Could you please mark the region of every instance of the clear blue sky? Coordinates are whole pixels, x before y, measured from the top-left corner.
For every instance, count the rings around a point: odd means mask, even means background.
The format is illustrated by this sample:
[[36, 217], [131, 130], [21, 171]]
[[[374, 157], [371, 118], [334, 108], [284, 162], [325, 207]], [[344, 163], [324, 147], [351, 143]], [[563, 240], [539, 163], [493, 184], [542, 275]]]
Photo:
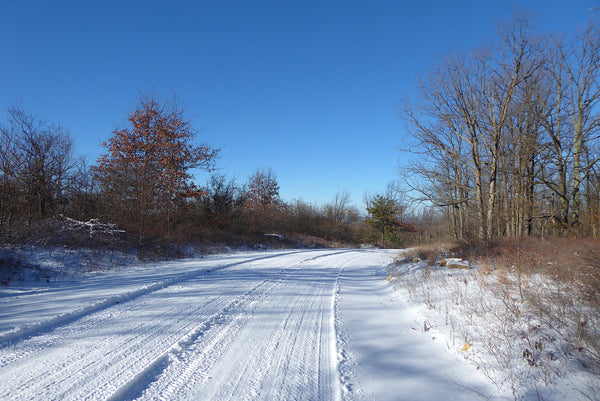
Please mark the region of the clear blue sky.
[[[322, 204], [344, 189], [349, 190], [357, 206], [362, 207], [362, 194], [380, 192], [397, 174], [397, 166], [407, 157], [395, 150], [402, 142], [403, 128], [393, 106], [404, 96], [411, 96], [417, 73], [425, 73], [434, 60], [452, 48], [471, 49], [494, 35], [496, 22], [508, 20], [517, 6], [537, 14], [540, 30], [572, 31], [590, 16], [590, 8], [600, 6], [598, 0], [530, 1], [264, 1], [258, 0], [236, 1], [56, 1], [4, 0], [0, 2], [0, 108], [19, 103], [26, 110], [52, 122], [60, 122], [76, 140], [78, 154], [87, 155], [93, 162], [103, 152], [100, 143], [109, 138], [113, 129], [123, 125], [140, 92], [148, 93], [153, 89], [165, 96], [176, 94], [199, 131], [199, 141], [223, 149], [218, 165], [220, 172], [244, 182], [257, 167], [272, 167], [278, 176], [283, 200], [301, 199]], [[200, 173], [199, 182], [205, 182], [209, 175]]]

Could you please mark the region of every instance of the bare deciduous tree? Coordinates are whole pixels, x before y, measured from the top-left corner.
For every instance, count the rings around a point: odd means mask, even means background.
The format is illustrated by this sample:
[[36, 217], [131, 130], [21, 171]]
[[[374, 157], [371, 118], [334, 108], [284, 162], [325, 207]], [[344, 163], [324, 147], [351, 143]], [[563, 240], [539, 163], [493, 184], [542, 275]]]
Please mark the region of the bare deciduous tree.
[[497, 235], [520, 235], [543, 231], [554, 218], [561, 230], [577, 230], [584, 202], [591, 213], [590, 204], [595, 198], [588, 192], [596, 187], [592, 176], [599, 161], [597, 148], [600, 131], [600, 28], [597, 21], [593, 21], [579, 34], [562, 40], [548, 39], [534, 32], [532, 20], [525, 15], [517, 13], [511, 22], [500, 27], [498, 41], [464, 54], [453, 52], [436, 64], [418, 84], [419, 102], [406, 102], [400, 112], [407, 125], [413, 151], [421, 157], [408, 168], [412, 188], [421, 194], [423, 199], [445, 209], [455, 238], [472, 237], [490, 239]]
[[9, 107], [8, 112], [8, 123], [0, 127], [1, 148], [0, 157], [2, 196], [0, 207], [0, 223], [9, 230], [12, 218], [17, 215], [22, 218], [26, 218], [28, 223], [54, 215], [64, 206], [69, 182], [73, 179], [78, 162], [73, 156], [73, 141], [68, 132], [59, 125], [50, 124], [28, 113], [18, 107]]

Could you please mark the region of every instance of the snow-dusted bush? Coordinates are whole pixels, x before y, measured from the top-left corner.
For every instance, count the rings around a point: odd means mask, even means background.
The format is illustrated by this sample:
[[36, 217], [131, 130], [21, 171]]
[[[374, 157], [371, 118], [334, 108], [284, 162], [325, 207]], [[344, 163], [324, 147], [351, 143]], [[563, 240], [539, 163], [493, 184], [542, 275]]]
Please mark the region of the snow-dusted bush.
[[92, 249], [88, 248], [82, 248], [72, 249], [64, 247], [45, 247], [30, 245], [8, 246], [10, 245], [0, 246], [0, 285], [9, 285], [14, 282], [30, 281], [37, 282], [52, 282], [56, 280], [72, 279], [77, 278], [84, 274], [101, 271], [118, 269], [138, 262], [136, 254], [101, 248]]
[[128, 241], [126, 233], [113, 224], [102, 222], [97, 219], [91, 219], [87, 221], [81, 221], [61, 215], [55, 218], [49, 218], [29, 224], [22, 221], [15, 225], [6, 241], [7, 244], [20, 245], [31, 245], [51, 247], [56, 246], [63, 246], [75, 248], [101, 248], [122, 249], [127, 247]]

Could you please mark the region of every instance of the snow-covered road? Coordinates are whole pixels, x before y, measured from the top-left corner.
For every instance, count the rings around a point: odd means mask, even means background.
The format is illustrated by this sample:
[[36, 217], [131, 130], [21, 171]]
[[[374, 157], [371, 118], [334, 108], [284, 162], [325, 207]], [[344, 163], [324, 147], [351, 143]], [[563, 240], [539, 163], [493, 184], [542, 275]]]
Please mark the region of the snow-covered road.
[[[479, 374], [444, 354], [444, 350], [428, 347], [431, 340], [409, 329], [412, 323], [409, 311], [393, 299], [393, 293], [385, 281], [384, 269], [396, 252], [365, 250], [318, 250], [244, 254], [221, 258], [173, 263], [153, 273], [147, 271], [97, 276], [92, 283], [77, 283], [44, 290], [25, 289], [21, 292], [0, 293], [0, 399], [29, 400], [63, 399], [242, 400], [438, 399], [442, 393], [445, 399], [468, 399], [489, 398], [494, 390]], [[424, 364], [434, 361], [419, 361], [418, 352], [444, 366], [423, 373]], [[401, 350], [407, 340], [415, 348]], [[419, 389], [424, 384], [438, 387]]]

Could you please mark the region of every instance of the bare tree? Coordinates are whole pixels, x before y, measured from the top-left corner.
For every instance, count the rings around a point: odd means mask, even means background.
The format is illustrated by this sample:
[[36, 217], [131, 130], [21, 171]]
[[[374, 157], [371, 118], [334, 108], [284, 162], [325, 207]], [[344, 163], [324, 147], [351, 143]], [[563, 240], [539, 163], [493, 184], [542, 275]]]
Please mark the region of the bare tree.
[[[535, 191], [535, 177], [539, 170], [534, 150], [539, 142], [540, 111], [536, 104], [542, 95], [538, 89], [539, 76], [544, 61], [541, 55], [541, 39], [533, 33], [531, 18], [517, 13], [511, 22], [500, 27], [498, 41], [465, 54], [454, 52], [433, 66], [425, 78], [420, 80], [418, 86], [421, 103], [414, 105], [406, 103], [401, 113], [422, 157], [408, 169], [416, 179], [411, 186], [424, 195], [424, 199], [447, 209], [454, 235], [458, 239], [468, 236], [489, 239], [498, 234], [522, 232], [525, 219], [531, 227], [533, 208], [531, 197]], [[474, 230], [470, 227], [473, 215], [476, 222]], [[529, 205], [525, 207], [525, 196], [530, 196]]]
[[590, 173], [593, 166], [598, 162], [597, 158], [583, 164], [583, 151], [588, 142], [598, 139], [600, 124], [600, 113], [598, 109], [600, 102], [600, 26], [591, 19], [589, 24], [574, 39], [567, 47], [562, 46], [558, 47], [565, 72], [569, 79], [567, 88], [568, 98], [568, 113], [571, 119], [573, 132], [572, 147], [573, 151], [572, 194], [573, 206], [571, 218], [573, 224], [578, 224], [581, 212], [581, 187], [584, 180]]
[[243, 211], [243, 206], [245, 202], [245, 190], [237, 185], [234, 179], [227, 181], [226, 177], [222, 175], [213, 175], [210, 179], [204, 195], [202, 197], [203, 218], [209, 227], [223, 229], [230, 226], [236, 218], [240, 217]]
[[350, 205], [350, 192], [345, 189], [340, 193], [336, 193], [332, 203], [325, 206], [325, 212], [328, 219], [338, 222], [344, 222], [348, 216]]
[[[411, 186], [425, 195], [425, 199], [438, 206], [451, 208], [457, 236], [462, 236], [461, 232], [465, 229], [464, 210], [470, 200], [474, 199], [478, 218], [478, 237], [485, 237], [485, 213], [486, 207], [484, 187], [483, 128], [484, 124], [480, 106], [482, 102], [480, 98], [486, 78], [488, 56], [486, 49], [480, 49], [468, 55], [451, 53], [441, 62], [435, 64], [425, 79], [420, 80], [418, 85], [421, 102], [416, 107], [406, 102], [401, 113], [407, 123], [409, 132], [415, 140], [421, 159], [410, 168], [413, 175], [419, 179]], [[471, 182], [475, 188], [467, 187]]]
[[73, 141], [68, 132], [59, 125], [50, 124], [28, 113], [18, 107], [9, 107], [8, 112], [8, 123], [0, 127], [2, 150], [0, 160], [3, 193], [0, 211], [0, 223], [9, 225], [13, 215], [17, 214], [27, 219], [28, 223], [54, 215], [65, 203], [67, 185], [72, 179], [78, 162], [73, 156]]
[[541, 64], [537, 55], [539, 51], [538, 40], [532, 35], [532, 20], [526, 16], [517, 14], [509, 24], [502, 26], [500, 30], [501, 44], [495, 47], [497, 52], [490, 61], [490, 76], [482, 87], [483, 91], [481, 99], [483, 107], [485, 126], [485, 133], [484, 142], [488, 155], [488, 186], [486, 228], [486, 238], [493, 238], [493, 224], [496, 208], [496, 200], [498, 192], [498, 176], [502, 155], [507, 153], [502, 150], [505, 133], [518, 88], [539, 68]]
[[600, 115], [598, 108], [600, 101], [600, 28], [597, 22], [590, 20], [589, 25], [572, 37], [559, 38], [553, 35], [547, 44], [547, 73], [549, 84], [549, 92], [544, 103], [543, 126], [548, 139], [548, 146], [545, 159], [547, 164], [542, 180], [557, 198], [557, 211], [552, 215], [561, 228], [571, 230], [579, 224], [582, 206], [581, 193], [583, 183], [600, 160], [597, 156], [584, 158], [584, 152], [598, 140], [600, 125]]

